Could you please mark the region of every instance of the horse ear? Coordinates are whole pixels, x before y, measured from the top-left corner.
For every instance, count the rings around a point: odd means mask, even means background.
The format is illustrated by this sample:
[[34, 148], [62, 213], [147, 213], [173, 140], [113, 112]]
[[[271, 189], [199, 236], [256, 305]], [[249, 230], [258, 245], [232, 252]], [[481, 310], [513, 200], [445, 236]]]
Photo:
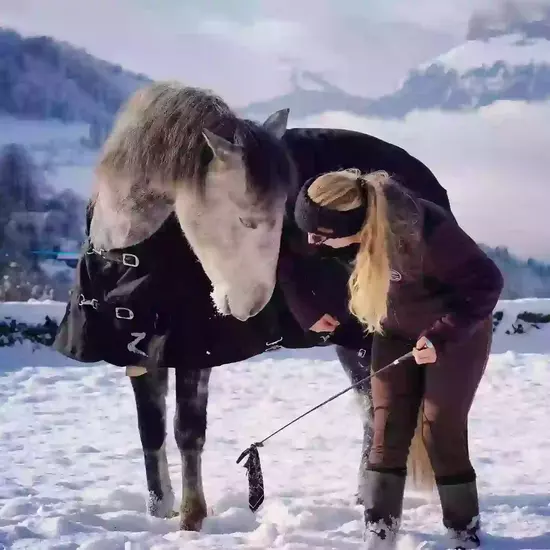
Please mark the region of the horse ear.
[[289, 113], [290, 110], [287, 108], [275, 112], [268, 117], [263, 124], [263, 127], [268, 131], [280, 139], [282, 138], [287, 128]]
[[238, 145], [235, 145], [207, 129], [204, 129], [202, 133], [207, 145], [209, 146], [215, 157], [225, 162], [229, 161], [230, 159], [240, 155], [241, 149]]

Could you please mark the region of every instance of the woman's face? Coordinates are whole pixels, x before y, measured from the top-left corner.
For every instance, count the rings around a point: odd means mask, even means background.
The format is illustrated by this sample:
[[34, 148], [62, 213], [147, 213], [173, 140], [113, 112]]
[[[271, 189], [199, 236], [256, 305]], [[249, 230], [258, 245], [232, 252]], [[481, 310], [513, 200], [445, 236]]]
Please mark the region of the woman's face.
[[330, 238], [325, 235], [321, 235], [313, 233], [308, 233], [308, 243], [315, 245], [323, 245], [331, 247], [336, 249], [339, 248], [343, 248], [360, 242], [360, 235], [358, 234], [352, 236], [336, 238]]

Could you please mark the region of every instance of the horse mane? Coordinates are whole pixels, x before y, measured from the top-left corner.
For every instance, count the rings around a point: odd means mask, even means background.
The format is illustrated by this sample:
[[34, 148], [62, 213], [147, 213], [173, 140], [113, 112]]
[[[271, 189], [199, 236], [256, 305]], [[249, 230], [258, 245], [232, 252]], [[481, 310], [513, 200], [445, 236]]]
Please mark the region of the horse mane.
[[227, 139], [234, 135], [237, 117], [220, 97], [209, 91], [172, 82], [157, 82], [136, 91], [122, 108], [110, 134], [104, 143], [96, 170], [99, 176], [124, 177], [134, 180], [173, 182], [182, 180], [195, 181], [203, 179], [211, 154], [205, 144], [202, 130], [206, 128]]
[[203, 185], [208, 165], [212, 159], [212, 152], [206, 143], [202, 131], [207, 129], [233, 143], [237, 141], [244, 149], [244, 161], [253, 190], [260, 195], [268, 194], [280, 185], [288, 185], [292, 177], [292, 163], [281, 141], [253, 121], [240, 119], [219, 96], [205, 89], [184, 86], [176, 82], [158, 82], [142, 88], [133, 94], [121, 110], [110, 134], [104, 143], [96, 169], [96, 176], [100, 179], [124, 179], [135, 182], [135, 186], [154, 181], [166, 184], [184, 182], [189, 185]]
[[260, 200], [267, 200], [283, 191], [287, 192], [297, 187], [297, 170], [289, 151], [283, 142], [264, 129], [259, 123], [246, 119], [238, 119], [237, 141], [243, 148], [244, 163], [248, 174], [248, 183], [253, 185], [256, 194]]
[[158, 82], [136, 91], [120, 111], [110, 134], [103, 145], [95, 171], [91, 203], [94, 208], [90, 236], [95, 245], [106, 249], [123, 247], [140, 242], [155, 232], [173, 212], [177, 187], [181, 185], [195, 186], [201, 196], [205, 188], [208, 167], [214, 155], [202, 132], [206, 129], [223, 138], [242, 147], [247, 184], [253, 201], [263, 203], [295, 183], [294, 165], [283, 143], [260, 124], [239, 118], [220, 97], [209, 91], [172, 82]]

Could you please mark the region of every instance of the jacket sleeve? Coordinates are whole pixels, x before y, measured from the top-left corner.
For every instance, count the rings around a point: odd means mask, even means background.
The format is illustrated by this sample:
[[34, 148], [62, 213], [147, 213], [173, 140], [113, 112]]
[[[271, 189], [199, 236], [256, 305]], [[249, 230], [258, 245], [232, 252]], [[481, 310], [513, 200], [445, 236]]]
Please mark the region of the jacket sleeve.
[[279, 258], [277, 278], [287, 306], [304, 331], [308, 331], [327, 311], [323, 310], [322, 299], [316, 295], [312, 282], [311, 258], [301, 256], [287, 248], [281, 251]]
[[349, 317], [347, 280], [349, 276], [345, 268], [334, 259], [323, 257], [316, 250], [304, 249], [303, 243], [289, 242], [289, 238], [282, 241], [279, 258], [277, 280], [288, 308], [302, 328], [306, 331], [325, 314], [329, 314], [342, 323]]
[[433, 342], [435, 348], [443, 351], [447, 342], [463, 340], [468, 337], [481, 321], [491, 315], [499, 299], [503, 286], [503, 277], [497, 266], [459, 226], [454, 220], [448, 219], [440, 224], [426, 243], [424, 262], [425, 275], [433, 277], [449, 288], [452, 298], [450, 302], [451, 311], [438, 320], [421, 334]]

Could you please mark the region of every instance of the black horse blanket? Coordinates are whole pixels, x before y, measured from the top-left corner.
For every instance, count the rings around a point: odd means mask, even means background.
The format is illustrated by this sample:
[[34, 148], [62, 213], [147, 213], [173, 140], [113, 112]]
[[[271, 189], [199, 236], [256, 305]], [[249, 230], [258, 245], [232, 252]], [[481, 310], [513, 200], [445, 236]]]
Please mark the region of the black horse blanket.
[[[86, 242], [76, 270], [76, 279], [53, 347], [66, 356], [82, 362], [104, 361], [118, 366], [137, 365], [150, 369], [168, 367], [188, 369], [207, 368], [244, 360], [278, 347], [304, 348], [337, 343], [353, 349], [370, 348], [370, 340], [365, 338], [358, 323], [348, 314], [347, 305], [348, 264], [339, 252], [323, 247], [311, 247], [294, 222], [292, 212], [298, 189], [288, 200], [278, 268], [278, 281], [272, 299], [260, 314], [245, 322], [217, 314], [210, 298], [211, 284], [182, 233], [175, 216], [170, 217], [154, 235], [134, 246], [107, 252], [96, 251]], [[345, 168], [357, 168], [365, 172], [382, 169], [398, 177], [402, 184], [420, 196], [450, 210], [446, 192], [428, 168], [401, 148], [365, 134], [343, 130], [307, 129], [290, 129], [283, 138], [296, 165], [300, 182], [328, 171]], [[342, 324], [329, 341], [308, 330], [326, 312], [341, 320]], [[88, 211], [88, 225], [94, 212]]]

